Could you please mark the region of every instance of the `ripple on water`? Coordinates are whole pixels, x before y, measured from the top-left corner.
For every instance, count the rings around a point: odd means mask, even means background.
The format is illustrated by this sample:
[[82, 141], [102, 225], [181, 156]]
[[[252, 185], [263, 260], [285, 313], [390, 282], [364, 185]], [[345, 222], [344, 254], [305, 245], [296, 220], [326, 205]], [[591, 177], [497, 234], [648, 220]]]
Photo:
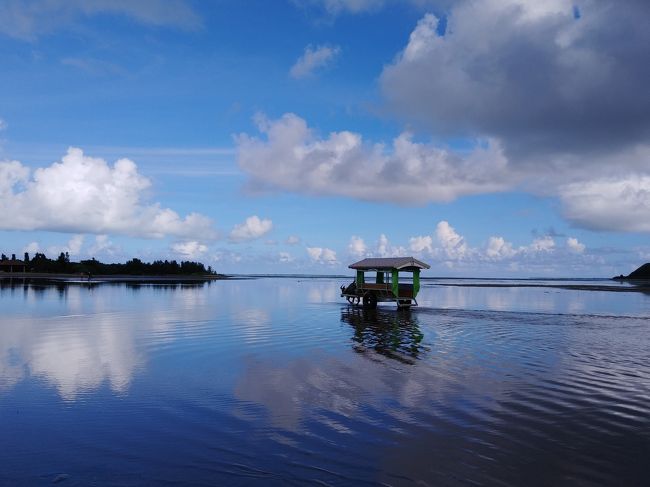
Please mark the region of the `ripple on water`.
[[[5, 454], [0, 483], [29, 485], [50, 482], [55, 472], [66, 472], [65, 484], [213, 485], [219, 483], [307, 484], [464, 485], [472, 483], [502, 485], [642, 485], [650, 473], [650, 375], [648, 318], [634, 314], [592, 313], [589, 302], [564, 307], [585, 311], [566, 315], [547, 306], [566, 295], [545, 296], [541, 305], [521, 310], [500, 293], [493, 301], [482, 289], [478, 297], [455, 290], [450, 298], [465, 300], [465, 306], [429, 306], [403, 313], [390, 308], [371, 311], [339, 304], [331, 294], [332, 281], [259, 280], [225, 283], [203, 288], [97, 288], [45, 294], [43, 302], [57, 312], [29, 314], [23, 307], [0, 330], [0, 418], [12, 418], [1, 422], [0, 446]], [[422, 304], [440, 299], [435, 288], [424, 288]], [[10, 299], [23, 297], [39, 305], [30, 291]], [[534, 301], [536, 289], [525, 296]]]

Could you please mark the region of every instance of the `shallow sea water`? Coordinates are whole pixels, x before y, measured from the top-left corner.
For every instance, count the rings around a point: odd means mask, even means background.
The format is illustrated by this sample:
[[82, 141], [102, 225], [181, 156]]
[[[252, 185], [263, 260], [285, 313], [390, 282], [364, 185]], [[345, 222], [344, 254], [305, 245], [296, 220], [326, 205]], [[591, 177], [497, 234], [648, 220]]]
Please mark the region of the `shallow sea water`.
[[[67, 486], [214, 485], [647, 485], [650, 478], [650, 294], [544, 287], [558, 282], [534, 281], [543, 287], [478, 287], [476, 281], [424, 280], [418, 308], [406, 313], [390, 306], [371, 311], [349, 306], [339, 296], [339, 287], [350, 279], [266, 278], [220, 281], [198, 285], [53, 284], [2, 281], [0, 288], [0, 486], [63, 485]], [[604, 283], [580, 281], [588, 288]]]

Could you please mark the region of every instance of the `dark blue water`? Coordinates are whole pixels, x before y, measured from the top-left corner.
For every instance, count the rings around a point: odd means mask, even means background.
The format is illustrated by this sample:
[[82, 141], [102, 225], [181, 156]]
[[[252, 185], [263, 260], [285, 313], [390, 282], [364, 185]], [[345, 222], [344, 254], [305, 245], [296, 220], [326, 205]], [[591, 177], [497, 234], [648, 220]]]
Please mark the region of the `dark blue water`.
[[217, 281], [199, 286], [105, 284], [90, 286], [5, 281], [0, 288], [0, 485], [128, 486], [154, 485], [647, 485], [650, 478], [650, 296], [644, 293], [561, 289], [553, 287], [464, 287], [462, 281], [425, 281], [418, 308], [406, 313], [389, 307], [368, 311], [348, 306], [338, 295], [341, 279], [273, 279]]

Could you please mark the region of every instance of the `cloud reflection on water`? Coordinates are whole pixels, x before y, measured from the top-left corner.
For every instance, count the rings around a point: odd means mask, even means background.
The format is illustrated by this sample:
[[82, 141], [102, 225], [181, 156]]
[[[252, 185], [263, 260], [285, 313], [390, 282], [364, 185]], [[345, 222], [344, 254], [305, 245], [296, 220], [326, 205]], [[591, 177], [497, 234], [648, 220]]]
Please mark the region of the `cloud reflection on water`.
[[[381, 482], [391, 484], [426, 478], [443, 485], [450, 478], [474, 483], [494, 478], [496, 483], [517, 485], [517, 481], [503, 482], [503, 465], [563, 465], [565, 478], [611, 484], [613, 476], [603, 477], [602, 470], [618, 475], [637, 464], [636, 479], [646, 464], [643, 450], [648, 414], [648, 302], [642, 293], [593, 293], [541, 288], [520, 289], [424, 287], [419, 308], [403, 313], [390, 306], [370, 312], [327, 296], [338, 292], [339, 280], [280, 279], [224, 281], [207, 287], [122, 286], [26, 288], [0, 289], [3, 317], [0, 329], [0, 398], [11, 413], [16, 405], [32, 414], [6, 424], [8, 445], [24, 435], [25, 452], [40, 452], [41, 445], [28, 436], [37, 419], [58, 453], [60, 443], [72, 445], [80, 429], [62, 427], [49, 413], [58, 408], [63, 417], [77, 419], [52, 391], [90, 415], [80, 432], [89, 441], [61, 453], [67, 463], [72, 456], [96, 460], [83, 449], [91, 441], [108, 470], [125, 458], [139, 468], [164, 447], [170, 455], [151, 467], [155, 480], [166, 465], [177, 466], [181, 481], [195, 480], [187, 465], [204, 465], [207, 477], [220, 467], [232, 472], [268, 472], [307, 484], [317, 470], [328, 483]], [[20, 449], [13, 459], [32, 472], [31, 458]], [[580, 316], [563, 313], [579, 305], [585, 310]], [[104, 402], [108, 395], [129, 396], [123, 400]], [[612, 313], [621, 308], [632, 316]], [[108, 402], [116, 414], [106, 414]]]
[[480, 400], [494, 407], [499, 399], [518, 387], [518, 381], [502, 382], [492, 370], [468, 365], [467, 352], [462, 350], [463, 336], [458, 333], [458, 327], [446, 317], [441, 317], [445, 325], [433, 330], [429, 322], [426, 341], [417, 312], [400, 311], [383, 309], [365, 310], [358, 307], [341, 306], [340, 321], [349, 326], [351, 347], [357, 354], [338, 357], [313, 349], [308, 356], [301, 356], [280, 362], [264, 360], [249, 360], [234, 389], [235, 396], [242, 402], [263, 405], [269, 416], [269, 420], [277, 427], [293, 431], [301, 430], [303, 421], [314, 419], [337, 430], [335, 416], [357, 421], [375, 422], [374, 414], [387, 415], [395, 420], [395, 424], [414, 422], [414, 415], [430, 414], [432, 403], [455, 403], [466, 388], [486, 392]]
[[[186, 335], [196, 331], [188, 322], [201, 318], [201, 310], [206, 298], [204, 293], [194, 287], [180, 286], [158, 286], [151, 295], [166, 293], [168, 305], [147, 309], [146, 300], [134, 309], [133, 302], [138, 300], [139, 286], [126, 286], [130, 292], [124, 293], [124, 286], [117, 285], [111, 293], [111, 285], [104, 285], [101, 293], [89, 286], [35, 285], [4, 284], [0, 289], [8, 317], [0, 330], [0, 393], [29, 378], [43, 379], [54, 387], [64, 401], [73, 401], [106, 383], [114, 394], [123, 394], [127, 392], [137, 370], [146, 363], [147, 356], [137, 345], [138, 337], [148, 335], [157, 343], [177, 340], [176, 329], [180, 326]], [[31, 311], [37, 303], [37, 309], [48, 309], [48, 314], [40, 315]]]
[[119, 323], [124, 319], [120, 314], [101, 314], [92, 316], [92, 324], [88, 323], [88, 316], [79, 316], [72, 319], [65, 317], [46, 324], [45, 330], [36, 322], [30, 331], [38, 333], [30, 336], [28, 341], [21, 344], [26, 354], [26, 365], [32, 375], [43, 377], [56, 386], [61, 397], [65, 400], [75, 400], [80, 393], [98, 388], [106, 380], [114, 393], [124, 393], [128, 388], [137, 365], [142, 362], [142, 357], [137, 354], [135, 350], [133, 333]]
[[62, 316], [51, 319], [18, 319], [4, 326], [0, 335], [0, 389], [6, 389], [29, 377], [42, 378], [54, 386], [62, 398], [69, 401], [75, 400], [80, 393], [97, 388], [106, 380], [114, 393], [124, 393], [130, 384], [132, 375], [142, 358], [135, 352], [133, 335], [127, 328], [119, 325], [122, 316], [112, 314], [93, 315], [91, 324], [88, 315]]

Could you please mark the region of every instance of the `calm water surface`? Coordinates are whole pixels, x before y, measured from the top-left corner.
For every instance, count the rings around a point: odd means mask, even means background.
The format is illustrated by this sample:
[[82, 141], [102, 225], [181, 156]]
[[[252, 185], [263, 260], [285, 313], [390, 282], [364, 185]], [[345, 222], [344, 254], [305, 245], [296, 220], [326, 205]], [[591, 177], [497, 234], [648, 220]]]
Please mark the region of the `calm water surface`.
[[650, 294], [560, 289], [552, 287], [465, 287], [462, 281], [425, 281], [418, 309], [401, 313], [390, 307], [371, 311], [350, 307], [340, 299], [338, 288], [346, 279], [274, 279], [220, 281], [196, 286], [103, 284], [99, 285], [51, 285], [4, 281], [0, 287], [0, 485], [268, 485], [474, 485], [648, 485], [650, 474]]

